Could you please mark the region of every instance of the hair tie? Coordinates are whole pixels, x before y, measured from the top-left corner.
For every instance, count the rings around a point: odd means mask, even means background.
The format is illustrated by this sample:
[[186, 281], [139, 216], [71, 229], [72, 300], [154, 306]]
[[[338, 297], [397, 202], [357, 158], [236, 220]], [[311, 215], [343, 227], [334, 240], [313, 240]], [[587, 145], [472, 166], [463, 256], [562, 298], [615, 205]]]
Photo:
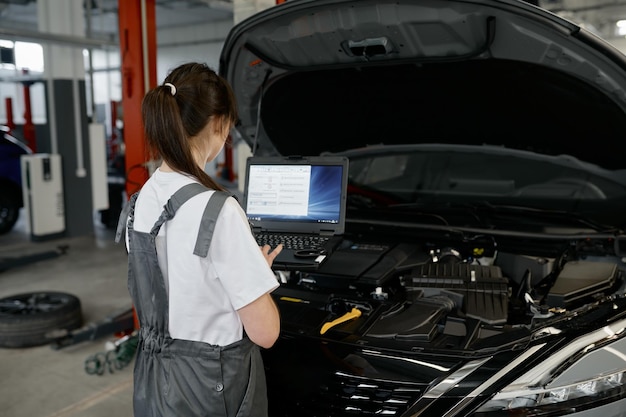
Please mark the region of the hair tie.
[[177, 91], [176, 87], [173, 84], [169, 83], [164, 83], [164, 86], [168, 86], [169, 87], [171, 91], [171, 95], [174, 97]]

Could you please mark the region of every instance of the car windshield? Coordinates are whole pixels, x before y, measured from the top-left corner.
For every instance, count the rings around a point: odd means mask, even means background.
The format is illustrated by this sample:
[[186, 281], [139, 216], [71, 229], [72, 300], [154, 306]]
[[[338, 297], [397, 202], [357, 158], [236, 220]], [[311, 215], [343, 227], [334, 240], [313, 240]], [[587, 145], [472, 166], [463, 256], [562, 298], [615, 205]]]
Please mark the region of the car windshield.
[[[373, 147], [350, 152], [350, 174], [349, 178], [352, 206], [392, 209], [422, 206], [438, 203], [507, 205], [522, 208], [559, 211], [605, 221], [607, 213], [616, 211], [618, 207], [624, 208], [626, 193], [625, 170], [607, 170], [566, 155], [554, 156], [541, 155], [530, 152], [488, 146], [476, 147], [452, 145], [415, 145], [417, 146]], [[623, 224], [623, 218], [610, 219], [613, 227]], [[358, 204], [359, 199], [366, 204]]]

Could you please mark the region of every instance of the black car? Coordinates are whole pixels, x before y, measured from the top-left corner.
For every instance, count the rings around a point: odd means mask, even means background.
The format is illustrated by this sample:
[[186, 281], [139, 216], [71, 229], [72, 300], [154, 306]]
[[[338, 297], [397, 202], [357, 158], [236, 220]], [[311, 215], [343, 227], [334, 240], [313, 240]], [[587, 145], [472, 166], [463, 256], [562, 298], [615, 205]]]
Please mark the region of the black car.
[[301, 416], [626, 416], [626, 304], [624, 280], [626, 248], [626, 57], [606, 42], [576, 24], [526, 2], [511, 0], [290, 0], [256, 14], [234, 26], [224, 44], [219, 69], [236, 90], [240, 119], [232, 138], [245, 141], [256, 156], [334, 155], [350, 159], [345, 233], [341, 245], [315, 270], [276, 271], [282, 283], [273, 294], [281, 313], [282, 333], [274, 348], [263, 351], [272, 417]]
[[0, 234], [7, 233], [12, 230], [19, 217], [20, 208], [23, 207], [22, 185], [21, 176], [21, 156], [24, 155], [32, 154], [32, 150], [26, 145], [12, 135], [9, 128], [5, 126], [0, 126]]

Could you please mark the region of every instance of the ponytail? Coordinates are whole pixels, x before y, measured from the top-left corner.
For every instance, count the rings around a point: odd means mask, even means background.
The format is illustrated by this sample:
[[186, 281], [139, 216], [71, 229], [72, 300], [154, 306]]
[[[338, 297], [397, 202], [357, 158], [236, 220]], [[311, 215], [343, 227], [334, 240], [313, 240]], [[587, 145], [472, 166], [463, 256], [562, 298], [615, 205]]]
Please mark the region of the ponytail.
[[207, 187], [217, 190], [224, 189], [206, 173], [203, 168], [199, 167], [193, 157], [190, 138], [196, 136], [206, 125], [212, 116], [228, 126], [233, 126], [237, 118], [237, 112], [235, 98], [231, 88], [225, 80], [204, 64], [190, 63], [176, 68], [167, 77], [164, 84], [154, 88], [147, 93], [142, 102], [142, 113], [145, 136], [152, 158], [161, 158], [174, 170], [193, 177]]

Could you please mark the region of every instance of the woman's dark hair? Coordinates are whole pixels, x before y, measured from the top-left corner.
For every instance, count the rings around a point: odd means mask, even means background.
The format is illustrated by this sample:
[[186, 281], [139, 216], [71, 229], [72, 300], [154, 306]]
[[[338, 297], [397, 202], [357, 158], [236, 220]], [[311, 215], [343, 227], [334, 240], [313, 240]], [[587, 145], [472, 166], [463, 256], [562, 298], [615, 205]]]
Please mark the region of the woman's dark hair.
[[145, 135], [148, 146], [155, 157], [160, 157], [174, 170], [194, 177], [205, 186], [219, 190], [223, 189], [196, 163], [192, 155], [190, 138], [199, 134], [213, 116], [232, 127], [238, 118], [235, 97], [228, 82], [204, 63], [186, 63], [171, 71], [162, 85], [156, 87], [148, 92], [142, 101], [142, 113]]

